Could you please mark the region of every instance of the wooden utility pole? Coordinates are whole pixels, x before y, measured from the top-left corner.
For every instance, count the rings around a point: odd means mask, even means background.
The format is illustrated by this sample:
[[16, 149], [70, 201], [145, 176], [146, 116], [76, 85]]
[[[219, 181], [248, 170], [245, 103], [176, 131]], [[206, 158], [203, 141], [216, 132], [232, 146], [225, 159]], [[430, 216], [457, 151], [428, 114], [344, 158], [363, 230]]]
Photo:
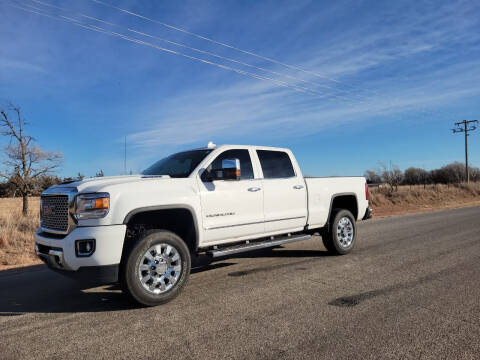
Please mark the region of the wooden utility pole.
[[453, 133], [459, 133], [463, 132], [465, 136], [465, 172], [466, 182], [469, 183], [469, 177], [468, 154], [468, 140], [469, 132], [474, 130], [477, 128], [478, 120], [463, 120], [463, 121], [455, 123], [456, 128], [452, 129]]

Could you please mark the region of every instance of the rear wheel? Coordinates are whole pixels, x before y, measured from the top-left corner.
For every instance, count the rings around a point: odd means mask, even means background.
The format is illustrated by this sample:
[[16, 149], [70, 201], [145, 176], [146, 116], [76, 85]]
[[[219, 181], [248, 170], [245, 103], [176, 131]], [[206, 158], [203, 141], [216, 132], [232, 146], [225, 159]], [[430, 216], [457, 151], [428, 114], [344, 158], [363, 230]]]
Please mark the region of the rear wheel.
[[187, 282], [190, 271], [191, 264], [190, 251], [182, 239], [172, 232], [163, 230], [152, 230], [144, 233], [126, 256], [121, 268], [120, 279], [123, 292], [136, 302], [148, 306], [153, 306], [165, 303], [176, 297], [181, 291]]
[[330, 224], [329, 230], [322, 234], [322, 238], [324, 245], [329, 252], [338, 255], [343, 255], [349, 253], [353, 248], [355, 244], [356, 234], [356, 225], [354, 216], [350, 211], [343, 209], [334, 209], [332, 213], [332, 220]]

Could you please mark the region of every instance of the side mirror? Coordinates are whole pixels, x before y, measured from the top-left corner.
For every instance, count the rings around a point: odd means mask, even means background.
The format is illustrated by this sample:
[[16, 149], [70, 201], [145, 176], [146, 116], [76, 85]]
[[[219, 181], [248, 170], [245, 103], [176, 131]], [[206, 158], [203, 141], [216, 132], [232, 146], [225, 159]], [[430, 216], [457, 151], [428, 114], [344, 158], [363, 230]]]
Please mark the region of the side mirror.
[[241, 176], [240, 160], [236, 158], [229, 159], [223, 159], [220, 170], [219, 168], [204, 171], [201, 177], [203, 182], [211, 182], [217, 180], [240, 180]]
[[221, 164], [222, 168], [220, 169], [213, 169], [209, 171], [204, 173], [203, 180], [209, 182], [216, 180], [240, 180], [241, 174], [240, 163], [239, 159], [224, 159]]
[[233, 159], [226, 159], [222, 160], [222, 164], [223, 180], [240, 180], [241, 175], [240, 160], [236, 158], [231, 158]]

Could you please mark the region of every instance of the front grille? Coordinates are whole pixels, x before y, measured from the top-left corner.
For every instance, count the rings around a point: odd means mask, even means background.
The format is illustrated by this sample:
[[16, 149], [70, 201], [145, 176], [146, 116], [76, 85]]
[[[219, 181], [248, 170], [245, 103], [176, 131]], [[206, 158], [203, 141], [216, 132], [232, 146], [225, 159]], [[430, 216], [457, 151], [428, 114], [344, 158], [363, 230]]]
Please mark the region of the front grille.
[[49, 195], [41, 197], [41, 226], [48, 231], [48, 229], [57, 231], [66, 232], [68, 229], [69, 222], [68, 221], [69, 214], [68, 213], [68, 204], [69, 200], [68, 195]]

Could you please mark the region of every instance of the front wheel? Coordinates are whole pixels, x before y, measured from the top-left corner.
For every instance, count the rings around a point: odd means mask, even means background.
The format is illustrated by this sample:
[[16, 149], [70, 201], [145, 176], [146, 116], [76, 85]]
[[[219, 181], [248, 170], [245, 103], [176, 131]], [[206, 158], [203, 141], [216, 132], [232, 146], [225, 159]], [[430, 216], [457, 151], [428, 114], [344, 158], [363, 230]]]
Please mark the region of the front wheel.
[[191, 264], [190, 251], [182, 239], [172, 232], [163, 230], [152, 230], [144, 233], [126, 256], [121, 268], [120, 279], [122, 290], [125, 294], [138, 303], [148, 306], [153, 306], [165, 303], [176, 297], [181, 291], [187, 282], [190, 271]]
[[338, 255], [343, 255], [349, 253], [353, 248], [355, 244], [356, 234], [356, 227], [354, 215], [350, 211], [343, 209], [334, 209], [332, 213], [332, 219], [329, 230], [322, 234], [322, 238], [324, 245], [329, 252]]

